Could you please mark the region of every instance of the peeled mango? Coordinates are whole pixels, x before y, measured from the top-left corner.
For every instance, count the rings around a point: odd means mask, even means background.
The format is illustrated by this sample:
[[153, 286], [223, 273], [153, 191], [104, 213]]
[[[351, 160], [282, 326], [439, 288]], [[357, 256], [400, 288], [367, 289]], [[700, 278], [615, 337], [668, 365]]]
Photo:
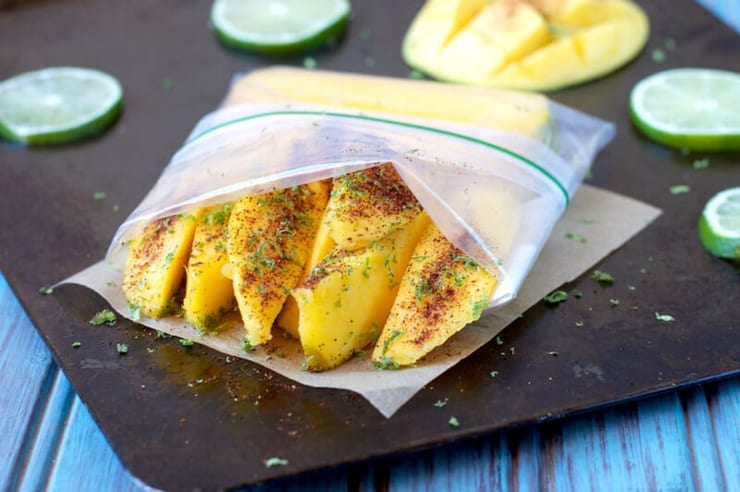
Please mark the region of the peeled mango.
[[403, 59], [411, 66], [437, 79], [451, 82], [511, 89], [537, 91], [555, 90], [587, 81], [610, 73], [633, 59], [644, 48], [649, 32], [648, 18], [640, 7], [628, 0], [427, 0], [407, 31], [402, 48]]

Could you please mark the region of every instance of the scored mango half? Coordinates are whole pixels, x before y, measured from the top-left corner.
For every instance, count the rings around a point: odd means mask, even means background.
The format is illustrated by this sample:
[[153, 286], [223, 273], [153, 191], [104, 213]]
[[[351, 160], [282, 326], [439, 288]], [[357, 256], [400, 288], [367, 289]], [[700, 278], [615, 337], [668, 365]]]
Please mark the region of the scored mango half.
[[402, 48], [403, 59], [411, 66], [437, 79], [467, 84], [521, 90], [544, 91], [553, 90], [584, 82], [610, 73], [628, 62], [640, 52], [646, 43], [649, 31], [648, 18], [640, 7], [627, 0], [464, 0], [428, 0], [414, 19], [405, 36]]

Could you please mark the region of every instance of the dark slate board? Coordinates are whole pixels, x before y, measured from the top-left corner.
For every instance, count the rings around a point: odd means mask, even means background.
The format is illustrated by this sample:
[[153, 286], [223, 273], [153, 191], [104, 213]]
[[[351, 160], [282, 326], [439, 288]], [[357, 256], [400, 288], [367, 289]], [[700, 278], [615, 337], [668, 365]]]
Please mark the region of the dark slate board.
[[[710, 168], [696, 171], [691, 163], [706, 154], [687, 155], [652, 144], [634, 132], [628, 120], [627, 97], [635, 81], [662, 68], [700, 66], [740, 70], [740, 37], [690, 0], [643, 1], [654, 25], [647, 49], [633, 64], [603, 79], [551, 95], [557, 100], [618, 123], [618, 137], [597, 160], [590, 183], [652, 203], [665, 211], [662, 217], [598, 266], [617, 277], [613, 287], [599, 286], [585, 274], [565, 289], [581, 289], [585, 295], [554, 308], [536, 305], [502, 334], [503, 345], [491, 343], [428, 386], [388, 421], [353, 393], [303, 387], [242, 360], [230, 362], [204, 347], [182, 348], [176, 340], [156, 340], [153, 332], [122, 321], [115, 328], [91, 327], [86, 321], [106, 303], [96, 295], [76, 286], [58, 289], [53, 296], [40, 296], [37, 290], [100, 260], [117, 226], [140, 201], [200, 116], [218, 106], [233, 74], [273, 63], [301, 65], [302, 58], [270, 60], [229, 51], [218, 44], [208, 26], [209, 2], [72, 0], [45, 2], [0, 13], [0, 78], [45, 66], [76, 65], [100, 68], [119, 78], [125, 90], [125, 111], [113, 129], [100, 138], [57, 149], [29, 149], [0, 142], [0, 267], [72, 383], [127, 468], [146, 483], [168, 489], [229, 487], [408, 451], [598, 407], [681, 386], [737, 373], [740, 368], [738, 266], [707, 255], [698, 243], [694, 229], [705, 200], [721, 189], [740, 184], [739, 154], [710, 155]], [[312, 54], [322, 68], [406, 77], [408, 71], [399, 54], [401, 36], [421, 2], [355, 1], [353, 16], [346, 38], [334, 49]], [[677, 45], [662, 64], [655, 64], [650, 53], [671, 37]], [[289, 459], [288, 466], [267, 468], [263, 460], [275, 456]], [[673, 196], [667, 189], [676, 184], [690, 184], [691, 193]], [[676, 316], [674, 324], [655, 322], [655, 311]], [[119, 357], [114, 346], [120, 341], [129, 344], [128, 356]], [[450, 401], [442, 411], [433, 404], [444, 397]], [[454, 429], [447, 422], [453, 414], [462, 424]], [[107, 199], [93, 200], [95, 191], [106, 191]], [[621, 306], [611, 309], [609, 298], [619, 298]]]

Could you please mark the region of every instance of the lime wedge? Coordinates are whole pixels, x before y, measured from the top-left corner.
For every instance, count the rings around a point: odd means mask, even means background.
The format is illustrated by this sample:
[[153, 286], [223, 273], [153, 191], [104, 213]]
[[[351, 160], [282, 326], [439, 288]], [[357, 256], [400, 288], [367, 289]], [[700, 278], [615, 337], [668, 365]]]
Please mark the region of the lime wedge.
[[653, 140], [669, 146], [697, 150], [740, 150], [740, 74], [728, 71], [696, 68], [682, 68], [659, 72], [638, 82], [631, 92], [630, 101], [631, 116], [635, 125]]
[[68, 67], [53, 67], [21, 74], [0, 83], [0, 137], [31, 145], [50, 145], [75, 141], [103, 131], [118, 117], [122, 103], [122, 88], [116, 79], [105, 73], [91, 69]]
[[735, 187], [720, 192], [711, 198], [707, 203], [700, 218], [698, 228], [700, 241], [708, 251], [717, 256], [730, 259], [740, 259], [740, 187]]
[[219, 38], [225, 45], [245, 50], [274, 54], [285, 54], [306, 51], [327, 44], [341, 35], [348, 21], [351, 8], [349, 0], [214, 0], [211, 12], [211, 21]]

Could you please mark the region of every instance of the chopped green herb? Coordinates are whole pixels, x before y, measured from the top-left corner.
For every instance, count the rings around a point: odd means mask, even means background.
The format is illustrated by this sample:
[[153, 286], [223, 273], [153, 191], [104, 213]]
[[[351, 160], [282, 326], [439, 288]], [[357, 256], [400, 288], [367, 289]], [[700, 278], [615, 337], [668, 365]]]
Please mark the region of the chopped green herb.
[[489, 373], [491, 378], [495, 378], [499, 375], [499, 371], [495, 370], [494, 370]]
[[557, 357], [559, 356], [559, 352], [555, 351], [549, 351], [545, 354], [555, 357]]
[[690, 186], [683, 184], [679, 185], [675, 185], [670, 187], [669, 190], [672, 195], [684, 194], [689, 192], [690, 190]]
[[435, 407], [440, 408], [441, 408], [447, 405], [448, 401], [448, 399], [446, 398], [442, 400], [437, 400], [434, 405]]
[[672, 38], [666, 38], [664, 41], [664, 45], [667, 50], [674, 50], [676, 47], [676, 41]]
[[400, 368], [399, 364], [394, 361], [389, 357], [384, 357], [380, 362], [376, 362], [375, 365], [377, 368], [385, 370], [396, 370]]
[[134, 305], [130, 303], [129, 304], [129, 312], [133, 321], [137, 322], [140, 320], [141, 314], [141, 306], [139, 305]]
[[93, 193], [93, 198], [96, 200], [102, 200], [108, 197], [106, 192], [98, 191], [97, 191]]
[[128, 353], [128, 345], [123, 343], [117, 343], [116, 346], [117, 352], [122, 355], [124, 355]]
[[671, 322], [675, 321], [675, 317], [669, 314], [660, 314], [659, 312], [655, 312], [655, 316], [656, 320], [666, 322]]
[[500, 346], [504, 343], [500, 336], [496, 336], [495, 338], [495, 342], [497, 346]]
[[579, 327], [580, 327], [584, 326], [584, 322], [582, 321], [578, 321], [574, 324]]
[[162, 81], [162, 88], [165, 90], [171, 90], [174, 88], [175, 84], [173, 80], [168, 78]]
[[577, 298], [581, 298], [583, 296], [583, 292], [579, 289], [574, 289], [572, 292], [573, 297]]
[[241, 340], [240, 346], [241, 350], [245, 352], [253, 351], [256, 349], [256, 345], [253, 345], [245, 338]]
[[304, 68], [309, 69], [313, 69], [317, 68], [318, 64], [316, 60], [312, 57], [305, 57], [303, 60], [303, 64]]
[[43, 287], [43, 286], [39, 289], [39, 293], [43, 295], [51, 295], [53, 292], [53, 287]]
[[156, 335], [156, 339], [164, 339], [171, 338], [171, 335], [168, 334], [160, 330], [157, 330]]
[[657, 49], [653, 49], [651, 55], [653, 62], [657, 63], [661, 63], [665, 61], [666, 57], [665, 51], [659, 48], [655, 48]]
[[614, 280], [613, 276], [607, 273], [600, 270], [595, 270], [591, 277], [597, 281], [602, 284], [613, 284]]
[[479, 319], [483, 311], [488, 304], [488, 299], [481, 299], [476, 301], [472, 301], [472, 317], [475, 319]]
[[566, 301], [569, 295], [565, 291], [561, 290], [557, 290], [544, 297], [544, 301], [548, 304], [555, 305]]
[[181, 346], [186, 347], [192, 347], [194, 344], [193, 340], [187, 339], [180, 339], [179, 342]]
[[693, 161], [692, 165], [694, 169], [704, 169], [708, 168], [710, 163], [709, 158], [705, 158], [703, 159], [698, 159]]
[[425, 79], [425, 75], [421, 71], [414, 69], [412, 69], [408, 74], [408, 78], [416, 80], [420, 80]]
[[632, 285], [627, 285], [628, 290], [633, 291], [637, 290], [636, 289], [636, 287]]
[[93, 325], [98, 326], [103, 324], [107, 324], [109, 326], [114, 326], [117, 320], [116, 314], [109, 309], [104, 309], [95, 314], [93, 318], [89, 320], [89, 323]]
[[75, 348], [79, 348], [81, 346], [81, 342], [77, 341], [76, 341], [72, 343], [72, 347]]
[[610, 298], [609, 301], [611, 307], [614, 308], [620, 305], [620, 300], [614, 298]]
[[459, 427], [460, 424], [457, 418], [453, 416], [448, 420], [448, 424], [453, 427]]
[[265, 463], [266, 467], [270, 468], [276, 466], [285, 466], [289, 464], [289, 460], [276, 457], [272, 457], [265, 460]]
[[580, 235], [571, 232], [567, 232], [565, 235], [566, 238], [569, 239], [576, 241], [580, 243], [584, 244], [588, 241], [587, 240], [586, 238]]

